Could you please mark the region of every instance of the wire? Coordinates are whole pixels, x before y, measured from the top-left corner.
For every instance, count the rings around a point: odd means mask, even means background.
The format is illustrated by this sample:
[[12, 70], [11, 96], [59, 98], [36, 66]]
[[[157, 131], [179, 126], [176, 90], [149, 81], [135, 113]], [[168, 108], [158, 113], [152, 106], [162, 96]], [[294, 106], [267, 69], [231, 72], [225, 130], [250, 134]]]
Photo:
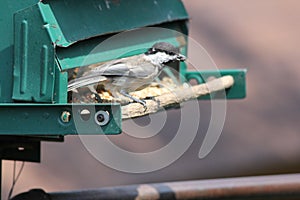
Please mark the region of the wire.
[[11, 188], [8, 195], [8, 200], [10, 200], [13, 193], [14, 188], [23, 170], [25, 163], [24, 161], [23, 161], [18, 173], [16, 177], [16, 165], [17, 161], [14, 161], [13, 174], [13, 179]]

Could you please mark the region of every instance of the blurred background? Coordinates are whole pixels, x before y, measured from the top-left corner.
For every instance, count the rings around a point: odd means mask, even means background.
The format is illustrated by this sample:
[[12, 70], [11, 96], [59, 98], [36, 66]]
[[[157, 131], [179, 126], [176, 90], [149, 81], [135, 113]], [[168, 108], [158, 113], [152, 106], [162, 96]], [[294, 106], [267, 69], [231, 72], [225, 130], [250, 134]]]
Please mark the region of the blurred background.
[[[208, 156], [200, 160], [198, 154], [204, 136], [202, 132], [206, 131], [210, 117], [210, 103], [203, 101], [199, 102], [201, 110], [200, 130], [193, 144], [183, 156], [171, 165], [161, 170], [145, 174], [131, 174], [119, 172], [105, 166], [92, 157], [81, 143], [78, 137], [72, 136], [65, 137], [65, 143], [42, 143], [42, 163], [26, 163], [24, 170], [16, 186], [14, 194], [26, 191], [33, 188], [43, 188], [46, 192], [85, 189], [119, 185], [185, 180], [218, 178], [300, 172], [300, 162], [299, 158], [300, 150], [300, 89], [299, 83], [300, 77], [299, 59], [300, 33], [300, 0], [254, 0], [250, 1], [234, 0], [183, 0], [190, 15], [190, 36], [203, 46], [208, 52], [220, 69], [247, 68], [247, 99], [228, 101], [227, 106], [227, 113], [224, 130], [216, 146]], [[152, 149], [154, 143], [165, 144], [174, 136], [172, 131], [167, 131], [151, 141], [132, 139], [125, 134], [112, 139], [124, 148], [139, 152]], [[6, 198], [12, 182], [13, 162], [4, 160], [3, 169], [3, 194]], [[142, 124], [149, 120], [147, 117], [135, 121]], [[173, 121], [166, 124], [167, 130], [172, 130]], [[171, 110], [172, 117], [180, 113], [176, 110]]]

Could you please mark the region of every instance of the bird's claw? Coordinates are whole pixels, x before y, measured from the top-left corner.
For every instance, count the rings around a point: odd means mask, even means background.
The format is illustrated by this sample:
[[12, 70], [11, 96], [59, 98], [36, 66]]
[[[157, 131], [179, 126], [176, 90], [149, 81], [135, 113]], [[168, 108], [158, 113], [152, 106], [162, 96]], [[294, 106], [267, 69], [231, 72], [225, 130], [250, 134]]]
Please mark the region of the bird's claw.
[[140, 103], [144, 108], [144, 113], [147, 109], [146, 101], [136, 98], [132, 96], [121, 90], [120, 93], [126, 97], [130, 98], [132, 100], [137, 103]]
[[139, 103], [143, 106], [144, 110], [144, 113], [147, 109], [146, 101], [142, 100], [138, 100], [140, 101], [137, 103]]
[[135, 98], [134, 101], [134, 102], [138, 103], [142, 105], [144, 109], [144, 113], [147, 109], [147, 106], [146, 101], [139, 99]]

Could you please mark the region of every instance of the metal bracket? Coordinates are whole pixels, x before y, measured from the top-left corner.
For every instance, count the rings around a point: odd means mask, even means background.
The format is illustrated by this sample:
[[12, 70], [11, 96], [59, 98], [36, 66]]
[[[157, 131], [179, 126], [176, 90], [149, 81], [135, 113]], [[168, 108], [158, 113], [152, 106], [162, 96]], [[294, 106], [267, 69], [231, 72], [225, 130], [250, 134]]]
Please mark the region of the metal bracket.
[[[226, 98], [229, 99], [242, 99], [246, 97], [246, 74], [247, 70], [245, 69], [229, 69], [231, 70], [210, 71], [209, 70], [205, 71], [185, 71], [183, 75], [187, 81], [195, 80], [198, 84], [204, 83], [208, 80], [212, 78], [218, 78], [222, 76], [231, 75], [234, 79], [234, 85], [230, 88], [225, 91], [226, 93]], [[200, 99], [215, 99], [224, 98], [224, 95], [218, 95], [218, 92], [212, 94], [201, 97]]]
[[[53, 136], [58, 136], [82, 134], [87, 134], [91, 135], [100, 134], [110, 134], [112, 135], [121, 133], [121, 110], [119, 104], [0, 104], [0, 123], [1, 121], [0, 135], [15, 135], [38, 136]], [[108, 114], [105, 115], [101, 114], [100, 110]]]

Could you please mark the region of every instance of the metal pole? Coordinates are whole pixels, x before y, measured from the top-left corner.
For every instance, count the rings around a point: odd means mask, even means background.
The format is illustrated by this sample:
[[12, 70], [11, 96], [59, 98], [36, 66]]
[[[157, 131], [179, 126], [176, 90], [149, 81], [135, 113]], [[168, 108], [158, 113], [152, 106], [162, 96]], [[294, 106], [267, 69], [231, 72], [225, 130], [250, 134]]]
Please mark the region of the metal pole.
[[117, 199], [128, 200], [138, 199], [159, 200], [197, 200], [201, 199], [220, 200], [226, 199], [257, 200], [300, 200], [300, 174], [292, 174], [290, 175], [264, 176], [258, 177], [229, 178], [225, 179], [206, 180], [194, 181], [163, 183], [152, 184], [132, 185], [98, 189], [94, 190], [75, 191], [65, 192], [47, 193], [42, 190], [33, 190], [16, 196], [13, 200], [35, 199], [56, 200], [113, 200]]
[[101, 188], [97, 190], [64, 192], [60, 193], [50, 193], [51, 200], [89, 200], [93, 199], [102, 200], [110, 200], [117, 199], [130, 200], [134, 199], [167, 200], [171, 199], [182, 200], [189, 200], [208, 199], [212, 200], [235, 199], [276, 200], [291, 200], [300, 199], [300, 174], [295, 174], [291, 175], [285, 175], [269, 176], [253, 177], [233, 178], [209, 180], [193, 181], [167, 183], [124, 186], [108, 188]]

